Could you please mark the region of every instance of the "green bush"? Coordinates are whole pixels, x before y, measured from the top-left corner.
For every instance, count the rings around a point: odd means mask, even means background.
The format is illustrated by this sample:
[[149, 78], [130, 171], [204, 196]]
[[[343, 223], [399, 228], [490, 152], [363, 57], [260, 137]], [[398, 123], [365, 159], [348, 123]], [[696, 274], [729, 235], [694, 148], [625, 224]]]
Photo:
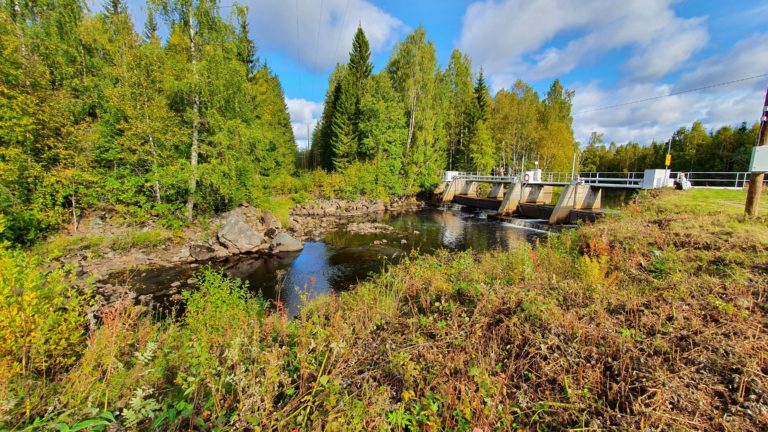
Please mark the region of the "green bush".
[[12, 367], [25, 375], [61, 372], [78, 358], [79, 347], [83, 342], [87, 326], [86, 309], [93, 303], [89, 292], [83, 292], [76, 287], [74, 274], [68, 270], [60, 268], [52, 271], [41, 270], [39, 260], [21, 251], [0, 248], [0, 342], [0, 357], [10, 359]]
[[25, 400], [23, 410], [28, 418], [31, 409], [30, 396], [31, 389], [41, 386], [69, 368], [77, 361], [83, 348], [88, 320], [85, 312], [92, 304], [90, 292], [77, 289], [73, 272], [61, 268], [51, 271], [41, 270], [39, 260], [21, 251], [6, 249], [0, 244], [0, 426], [8, 411], [14, 410], [20, 400]]

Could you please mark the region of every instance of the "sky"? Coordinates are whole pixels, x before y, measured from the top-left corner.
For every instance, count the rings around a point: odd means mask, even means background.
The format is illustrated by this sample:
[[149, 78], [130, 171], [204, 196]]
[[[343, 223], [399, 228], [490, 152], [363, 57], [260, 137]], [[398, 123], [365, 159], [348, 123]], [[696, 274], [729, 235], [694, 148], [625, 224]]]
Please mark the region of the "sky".
[[[708, 129], [758, 121], [768, 82], [768, 3], [764, 0], [482, 0], [242, 0], [249, 7], [250, 33], [258, 48], [258, 54], [281, 79], [298, 146], [304, 148], [307, 142], [307, 127], [313, 128], [321, 114], [329, 75], [336, 63], [347, 61], [354, 31], [361, 24], [370, 42], [375, 71], [383, 69], [395, 45], [420, 24], [435, 45], [441, 67], [447, 64], [451, 51], [457, 47], [471, 57], [475, 73], [483, 68], [493, 93], [523, 79], [543, 96], [554, 79], [559, 78], [566, 87], [575, 91], [573, 105], [575, 139], [585, 144], [593, 131], [603, 134], [606, 142], [650, 144], [652, 140], [665, 141], [677, 129], [700, 119]], [[143, 27], [145, 0], [128, 0], [129, 10], [138, 29]], [[232, 0], [220, 2], [223, 16], [230, 15]]]

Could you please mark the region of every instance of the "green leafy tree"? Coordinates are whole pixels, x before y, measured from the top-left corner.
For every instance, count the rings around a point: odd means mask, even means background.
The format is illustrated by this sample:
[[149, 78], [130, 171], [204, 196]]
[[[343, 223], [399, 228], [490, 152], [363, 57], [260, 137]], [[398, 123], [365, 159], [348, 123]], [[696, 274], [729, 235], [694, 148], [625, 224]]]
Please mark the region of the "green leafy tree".
[[436, 52], [433, 43], [427, 40], [425, 30], [420, 26], [395, 48], [386, 69], [391, 78], [394, 89], [401, 103], [406, 109], [408, 129], [404, 152], [404, 175], [406, 183], [406, 191], [412, 193], [420, 189], [425, 189], [438, 182], [441, 171], [445, 169], [447, 157], [447, 149], [445, 131], [447, 104], [446, 82], [437, 65]]
[[470, 134], [471, 113], [473, 101], [473, 87], [471, 73], [471, 63], [469, 57], [454, 48], [444, 75], [448, 93], [446, 134], [448, 142], [448, 170], [458, 169], [465, 170], [470, 169], [468, 145]]

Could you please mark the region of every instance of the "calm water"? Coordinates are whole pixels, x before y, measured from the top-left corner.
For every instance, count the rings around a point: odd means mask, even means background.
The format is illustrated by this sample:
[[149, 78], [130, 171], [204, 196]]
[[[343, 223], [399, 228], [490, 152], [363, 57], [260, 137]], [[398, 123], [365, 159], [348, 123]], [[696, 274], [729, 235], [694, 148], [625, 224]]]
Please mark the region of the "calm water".
[[[396, 262], [414, 249], [422, 253], [430, 253], [438, 249], [463, 250], [470, 248], [477, 250], [510, 249], [523, 242], [531, 242], [545, 234], [541, 231], [520, 227], [513, 223], [488, 220], [484, 212], [465, 212], [456, 206], [443, 209], [427, 209], [399, 215], [386, 215], [378, 221], [396, 228], [397, 232], [382, 234], [360, 234], [348, 232], [342, 229], [327, 233], [321, 241], [307, 242], [301, 252], [281, 255], [277, 257], [241, 256], [210, 264], [233, 276], [247, 280], [252, 291], [261, 291], [266, 299], [280, 299], [293, 316], [302, 304], [301, 297], [311, 298], [328, 293], [349, 289], [354, 283], [382, 270], [387, 263]], [[123, 275], [123, 284], [127, 280], [141, 294], [163, 293], [176, 281], [186, 282], [200, 267], [185, 265], [176, 267], [141, 271]], [[374, 245], [374, 241], [385, 241], [386, 245]]]

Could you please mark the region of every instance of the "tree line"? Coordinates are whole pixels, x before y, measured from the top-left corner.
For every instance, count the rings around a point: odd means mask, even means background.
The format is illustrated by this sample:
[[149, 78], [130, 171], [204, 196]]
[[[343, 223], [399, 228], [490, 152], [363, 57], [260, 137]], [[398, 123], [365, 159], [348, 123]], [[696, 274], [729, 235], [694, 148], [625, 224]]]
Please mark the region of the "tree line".
[[665, 142], [654, 141], [647, 147], [633, 141], [619, 146], [614, 141], [607, 145], [603, 141], [603, 135], [593, 132], [586, 146], [580, 155], [580, 171], [585, 172], [638, 172], [648, 168], [664, 168], [667, 151], [671, 149], [671, 161], [670, 170], [686, 172], [742, 172], [748, 169], [752, 147], [756, 144], [759, 132], [759, 124], [748, 126], [746, 122], [736, 127], [724, 126], [716, 130], [707, 131], [701, 121], [695, 121], [690, 128], [681, 127]]
[[[154, 219], [169, 225], [180, 225], [202, 213], [212, 213], [281, 193], [301, 200], [313, 195], [386, 196], [414, 194], [434, 187], [444, 170], [489, 172], [495, 167], [532, 168], [536, 160], [544, 171], [568, 171], [579, 144], [573, 138], [571, 108], [574, 93], [555, 80], [543, 96], [522, 80], [492, 96], [481, 68], [474, 68], [468, 55], [454, 49], [445, 69], [438, 64], [435, 46], [420, 26], [395, 47], [387, 63], [375, 74], [368, 41], [362, 28], [356, 30], [348, 62], [336, 66], [329, 79], [322, 116], [312, 135], [310, 150], [298, 156], [280, 80], [260, 57], [248, 33], [247, 8], [235, 4], [224, 17], [216, 0], [148, 0], [144, 28], [136, 30], [123, 0], [108, 0], [100, 11], [90, 12], [84, 0], [0, 0], [0, 185], [0, 238], [26, 244], [63, 224], [75, 229], [87, 209], [108, 209], [133, 222]], [[745, 170], [758, 128], [727, 127], [707, 132], [699, 121], [689, 129], [682, 128], [671, 138], [674, 170]], [[595, 133], [580, 156], [581, 171], [631, 171], [664, 166], [665, 143], [605, 145]]]
[[573, 138], [571, 110], [573, 93], [556, 80], [543, 99], [525, 82], [519, 81], [509, 90], [501, 90], [492, 98], [482, 70], [473, 75], [470, 57], [454, 49], [445, 70], [438, 65], [434, 44], [427, 39], [425, 30], [421, 26], [396, 46], [384, 69], [374, 75], [368, 42], [362, 28], [357, 29], [348, 63], [338, 65], [330, 77], [322, 116], [312, 135], [312, 144], [308, 154], [309, 166], [340, 173], [356, 180], [364, 193], [410, 194], [433, 187], [445, 169], [490, 172], [492, 168], [501, 166], [519, 168], [526, 157], [532, 167], [536, 159], [544, 169], [558, 170], [569, 167], [577, 147]]
[[100, 12], [90, 13], [85, 0], [0, 0], [0, 225], [5, 225], [4, 238], [28, 242], [44, 231], [68, 222], [75, 229], [85, 208], [109, 207], [133, 221], [156, 217], [172, 222], [192, 218], [196, 213], [221, 210], [250, 198], [262, 180], [293, 172], [296, 147], [283, 94], [278, 77], [257, 57], [255, 43], [248, 37], [247, 8], [235, 5], [229, 17], [222, 16], [216, 0], [150, 0], [146, 6], [146, 24], [142, 32], [135, 31], [124, 0], [108, 0]]

